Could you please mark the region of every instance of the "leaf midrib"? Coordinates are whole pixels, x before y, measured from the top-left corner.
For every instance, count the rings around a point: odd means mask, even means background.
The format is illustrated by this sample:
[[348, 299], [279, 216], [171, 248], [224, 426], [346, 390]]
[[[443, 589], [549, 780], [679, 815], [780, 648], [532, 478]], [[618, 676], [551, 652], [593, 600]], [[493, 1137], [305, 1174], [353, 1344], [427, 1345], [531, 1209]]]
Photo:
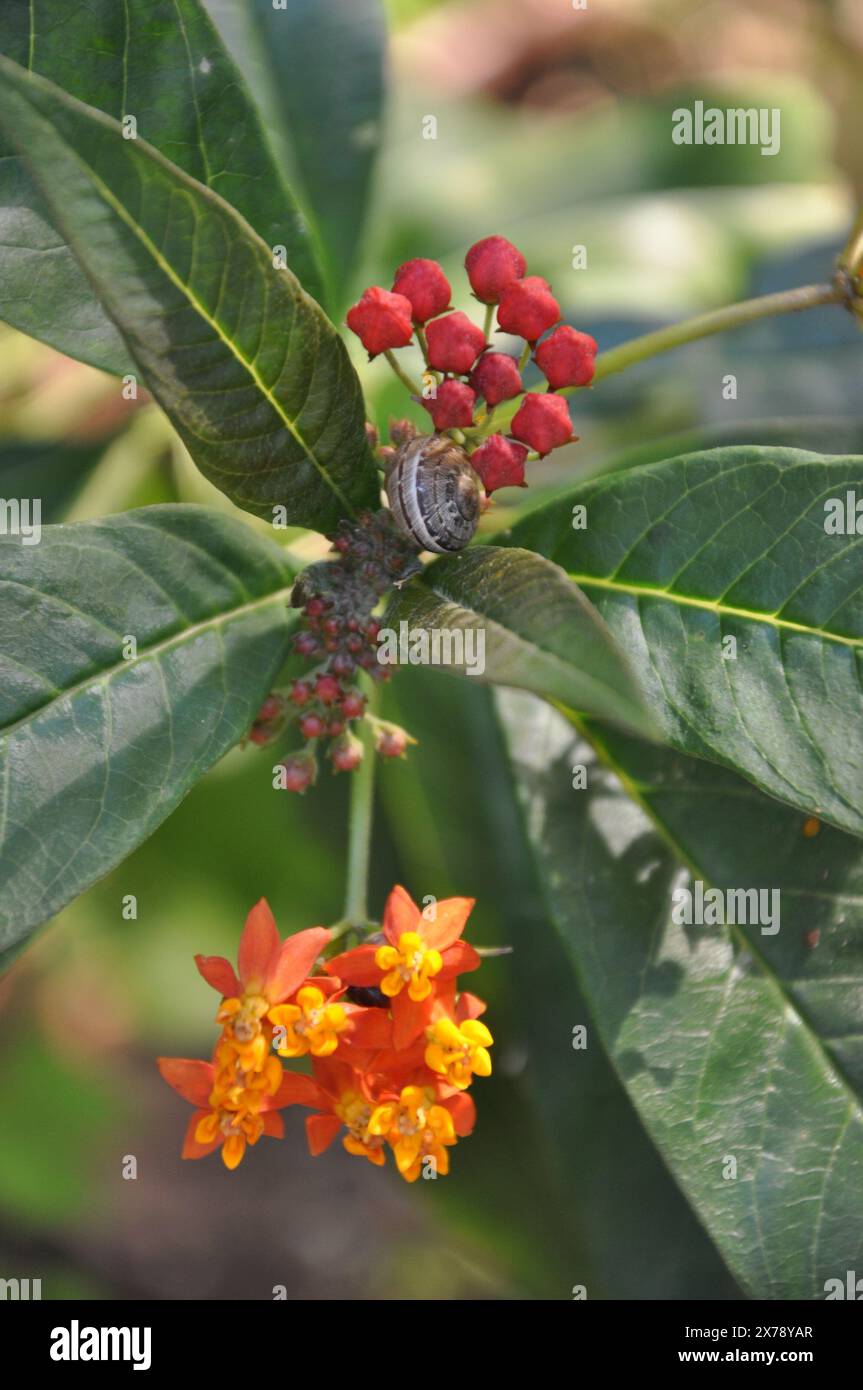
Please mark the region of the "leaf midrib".
[[[77, 148], [70, 145], [45, 114], [36, 107], [37, 114], [49, 124], [68, 152], [81, 168], [102, 200], [134, 235], [160, 270], [186, 298], [193, 309], [212, 330], [251, 377], [255, 385], [323, 480], [351, 516], [355, 513], [353, 506], [298, 429], [277, 398], [263, 380], [252, 362], [245, 357], [192, 290], [174, 270], [143, 229], [120, 202]], [[221, 211], [227, 211], [237, 222], [259, 252], [267, 249], [259, 235], [233, 206], [225, 202], [208, 186], [200, 183], [164, 157], [156, 148], [139, 139], [136, 143], [156, 165], [162, 165], [181, 185], [188, 184], [184, 191], [188, 194], [195, 193], [204, 201], [218, 201]], [[113, 127], [119, 123], [95, 108], [87, 108], [91, 120]], [[77, 240], [63, 226], [62, 212], [56, 211], [57, 222], [65, 232], [67, 243], [72, 248]], [[25, 153], [21, 158], [39, 180]], [[297, 284], [296, 299], [300, 300], [305, 291]], [[31, 80], [38, 81], [38, 74], [31, 74]]]
[[248, 615], [288, 600], [294, 585], [293, 578], [290, 583], [271, 593], [198, 621], [145, 648], [132, 658], [124, 658], [65, 689], [51, 699], [35, 707], [13, 722], [0, 730], [0, 744], [9, 736], [61, 701], [75, 698], [90, 689], [114, 679], [144, 662], [156, 659], [167, 651], [208, 632], [219, 631], [222, 627]]
[[624, 583], [611, 579], [568, 571], [568, 577], [580, 587], [584, 589], [592, 587], [633, 596], [667, 601], [680, 606], [693, 608], [713, 613], [719, 617], [739, 618], [743, 620], [818, 638], [855, 649], [863, 649], [863, 638], [857, 638], [779, 617], [777, 613], [764, 610], [755, 610], [675, 592], [656, 586], [632, 583]]

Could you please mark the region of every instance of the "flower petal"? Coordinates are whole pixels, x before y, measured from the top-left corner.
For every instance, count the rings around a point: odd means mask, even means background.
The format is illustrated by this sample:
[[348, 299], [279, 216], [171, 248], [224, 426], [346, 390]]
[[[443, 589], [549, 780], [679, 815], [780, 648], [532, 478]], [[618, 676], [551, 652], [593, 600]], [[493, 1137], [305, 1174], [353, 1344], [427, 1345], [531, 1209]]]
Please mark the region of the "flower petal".
[[393, 1026], [387, 1010], [380, 1008], [365, 1008], [357, 1006], [346, 1006], [347, 1022], [340, 1040], [358, 1048], [382, 1049], [391, 1046]]
[[326, 965], [327, 972], [339, 978], [344, 985], [377, 985], [381, 978], [381, 970], [375, 963], [376, 946], [372, 944], [358, 946], [329, 960]]
[[459, 996], [456, 1008], [456, 1018], [458, 1022], [477, 1019], [485, 1012], [487, 1007], [486, 1003], [473, 994], [463, 991]]
[[242, 990], [236, 972], [228, 960], [220, 956], [206, 956], [199, 954], [194, 957], [195, 963], [202, 977], [212, 987], [223, 997], [237, 996]]
[[296, 992], [309, 976], [318, 957], [331, 938], [331, 931], [322, 927], [313, 927], [296, 933], [288, 937], [273, 960], [271, 969], [265, 983], [265, 993], [272, 1003], [279, 1003]]
[[474, 1127], [476, 1118], [476, 1106], [471, 1096], [465, 1092], [461, 1092], [442, 1101], [442, 1105], [449, 1111], [452, 1117], [455, 1133], [461, 1137], [465, 1137], [471, 1133]]
[[314, 1114], [306, 1117], [306, 1132], [309, 1149], [312, 1156], [316, 1156], [322, 1153], [332, 1144], [342, 1127], [342, 1123], [338, 1116], [331, 1114]]
[[477, 969], [482, 963], [481, 958], [473, 947], [464, 941], [457, 941], [443, 952], [443, 964], [441, 972], [436, 978], [440, 981], [445, 981], [463, 973]]
[[433, 921], [423, 921], [421, 930], [427, 946], [435, 948], [442, 952], [460, 938], [476, 899], [456, 897], [441, 901], [436, 904], [435, 917]]
[[417, 931], [421, 923], [421, 912], [405, 889], [398, 884], [390, 893], [385, 906], [383, 918], [383, 933], [392, 945], [397, 946], [400, 937], [404, 932]]
[[197, 1107], [209, 1107], [209, 1094], [213, 1089], [214, 1070], [212, 1064], [198, 1059], [158, 1058], [157, 1063], [161, 1075], [181, 1097]]
[[196, 1110], [191, 1117], [187, 1128], [181, 1155], [183, 1159], [194, 1159], [201, 1158], [215, 1151], [221, 1143], [222, 1138], [221, 1134], [209, 1144], [200, 1144], [195, 1137], [195, 1132], [200, 1121], [205, 1118], [209, 1111], [201, 1110]]
[[277, 1109], [293, 1104], [303, 1105], [316, 1109], [330, 1109], [330, 1102], [319, 1084], [311, 1076], [285, 1070], [279, 1088], [273, 1097], [266, 1097], [262, 1105], [263, 1110]]
[[252, 993], [262, 990], [279, 947], [279, 936], [275, 921], [266, 899], [261, 898], [249, 912], [240, 939], [238, 957], [239, 977], [246, 991]]
[[411, 1000], [407, 991], [403, 991], [392, 1000], [393, 1032], [393, 1043], [395, 1048], [399, 1050], [409, 1047], [424, 1030], [430, 1020], [434, 1001], [433, 991], [421, 1003]]
[[280, 1138], [284, 1138], [285, 1129], [284, 1126], [284, 1117], [275, 1110], [270, 1110], [263, 1113], [261, 1117], [263, 1125], [263, 1133], [271, 1137]]

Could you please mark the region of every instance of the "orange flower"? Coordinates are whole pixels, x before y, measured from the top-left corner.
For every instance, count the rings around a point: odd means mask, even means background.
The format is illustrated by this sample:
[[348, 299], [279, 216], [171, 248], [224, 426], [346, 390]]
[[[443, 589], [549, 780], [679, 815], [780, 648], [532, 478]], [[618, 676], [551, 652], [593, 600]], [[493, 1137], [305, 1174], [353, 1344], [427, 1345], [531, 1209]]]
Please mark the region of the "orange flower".
[[424, 1030], [431, 1020], [437, 988], [460, 974], [478, 967], [481, 959], [473, 948], [459, 939], [474, 904], [474, 899], [454, 898], [437, 903], [434, 920], [428, 920], [402, 887], [396, 886], [390, 895], [385, 908], [383, 924], [384, 945], [364, 944], [333, 958], [325, 968], [348, 986], [376, 986], [391, 1000], [394, 1047], [406, 1049]]
[[330, 1146], [343, 1127], [347, 1130], [342, 1140], [343, 1147], [351, 1154], [364, 1157], [378, 1167], [385, 1162], [385, 1138], [369, 1132], [368, 1123], [375, 1108], [375, 1101], [369, 1093], [363, 1073], [351, 1065], [334, 1058], [313, 1062], [314, 1077], [297, 1074], [286, 1074], [284, 1093], [288, 1098], [287, 1103], [306, 1106], [317, 1112], [306, 1118], [307, 1139], [311, 1154], [316, 1157]]
[[275, 921], [266, 900], [262, 898], [249, 912], [239, 943], [238, 974], [224, 957], [196, 955], [196, 965], [203, 978], [224, 997], [215, 1019], [224, 1026], [223, 1036], [233, 1046], [244, 1069], [260, 1071], [269, 1055], [272, 1031], [264, 1022], [269, 1010], [297, 992], [307, 979], [315, 962], [332, 935], [326, 928], [316, 927], [296, 933], [281, 942]]
[[460, 1091], [466, 1090], [475, 1075], [485, 1077], [491, 1075], [492, 1065], [488, 1050], [494, 1041], [490, 1031], [477, 1017], [485, 1010], [485, 1004], [474, 995], [461, 993], [453, 1014], [442, 1007], [434, 1016], [426, 1031], [427, 1044], [424, 1053], [424, 1064], [433, 1072], [443, 1077], [449, 1085]]
[[221, 1147], [223, 1163], [230, 1169], [236, 1168], [243, 1158], [248, 1143], [254, 1145], [263, 1134], [279, 1138], [284, 1136], [283, 1118], [276, 1112], [290, 1101], [282, 1093], [283, 1072], [275, 1058], [267, 1059], [276, 1066], [266, 1068], [263, 1082], [248, 1095], [242, 1086], [236, 1090], [233, 1073], [227, 1078], [214, 1064], [195, 1059], [159, 1058], [157, 1062], [162, 1076], [180, 1096], [196, 1108], [190, 1119], [182, 1152], [182, 1158], [201, 1158]]
[[437, 1087], [412, 1084], [402, 1088], [398, 1096], [383, 1100], [372, 1112], [367, 1123], [369, 1135], [386, 1140], [392, 1148], [398, 1170], [405, 1181], [414, 1182], [423, 1173], [433, 1172], [444, 1177], [449, 1171], [449, 1148], [457, 1142], [457, 1137], [470, 1132], [473, 1125], [473, 1107], [464, 1096], [452, 1097], [444, 1096]]

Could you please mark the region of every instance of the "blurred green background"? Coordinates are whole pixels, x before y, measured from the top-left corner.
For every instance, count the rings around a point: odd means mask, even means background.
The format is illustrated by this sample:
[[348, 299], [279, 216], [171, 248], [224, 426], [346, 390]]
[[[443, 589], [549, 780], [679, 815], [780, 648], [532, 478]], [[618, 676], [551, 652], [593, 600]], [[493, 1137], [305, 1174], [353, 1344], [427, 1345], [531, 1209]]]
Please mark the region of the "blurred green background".
[[[386, 691], [390, 711], [420, 739], [409, 760], [380, 770], [372, 880], [373, 912], [398, 880], [415, 895], [476, 895], [472, 940], [514, 946], [513, 956], [487, 961], [477, 981], [496, 1038], [494, 1078], [478, 1084], [479, 1129], [455, 1151], [451, 1178], [410, 1188], [341, 1152], [308, 1158], [299, 1114], [288, 1112], [286, 1142], [261, 1144], [233, 1176], [216, 1161], [179, 1162], [187, 1109], [156, 1076], [155, 1055], [207, 1055], [213, 1043], [213, 996], [194, 971], [193, 952], [233, 954], [246, 910], [266, 894], [284, 933], [341, 916], [348, 785], [328, 776], [304, 799], [272, 792], [270, 751], [234, 750], [144, 847], [48, 926], [0, 984], [0, 1274], [43, 1279], [43, 1297], [266, 1298], [281, 1284], [292, 1298], [556, 1298], [586, 1284], [590, 1298], [738, 1298], [734, 1285], [649, 1143], [597, 1044], [574, 1061], [572, 1027], [588, 1019], [568, 966], [544, 920], [486, 692], [439, 674], [408, 670]], [[858, 100], [863, 74], [863, 12], [858, 4], [794, 0], [746, 4], [594, 3], [579, 13], [565, 0], [389, 0], [388, 94], [368, 229], [358, 250], [352, 288], [390, 283], [395, 266], [415, 254], [440, 258], [452, 281], [456, 308], [472, 309], [460, 263], [470, 242], [496, 231], [513, 239], [554, 287], [567, 319], [607, 346], [674, 319], [753, 294], [828, 278], [863, 189]], [[573, 403], [579, 443], [534, 466], [528, 497], [503, 495], [483, 524], [489, 531], [588, 472], [732, 441], [779, 443], [831, 452], [863, 452], [862, 345], [851, 318], [831, 308], [706, 341], [610, 380]], [[228, 503], [198, 475], [152, 405], [119, 401], [115, 381], [0, 328], [0, 494], [42, 495], [48, 520], [82, 519], [162, 500]], [[752, 147], [685, 148], [671, 143], [671, 110], [693, 102], [781, 108], [781, 153], [768, 159]], [[384, 364], [355, 354], [375, 420], [413, 412]], [[316, 555], [316, 539], [293, 535], [298, 556]], [[138, 920], [123, 919], [122, 899], [137, 896]], [[725, 374], [737, 376], [737, 400], [722, 398]], [[573, 247], [587, 247], [587, 268], [573, 269]], [[139, 1163], [135, 1181], [122, 1177], [127, 1155]], [[422, 137], [427, 115], [437, 118], [437, 139]]]

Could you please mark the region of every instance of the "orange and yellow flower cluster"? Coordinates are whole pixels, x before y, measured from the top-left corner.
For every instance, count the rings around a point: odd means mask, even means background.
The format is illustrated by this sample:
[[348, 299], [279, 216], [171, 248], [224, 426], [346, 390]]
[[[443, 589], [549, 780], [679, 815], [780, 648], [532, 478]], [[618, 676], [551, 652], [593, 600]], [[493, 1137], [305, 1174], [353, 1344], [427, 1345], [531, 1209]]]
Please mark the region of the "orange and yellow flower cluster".
[[[159, 1058], [160, 1073], [194, 1107], [182, 1153], [185, 1158], [200, 1158], [220, 1147], [225, 1166], [233, 1170], [261, 1136], [284, 1137], [281, 1109], [294, 1104], [309, 1108], [305, 1129], [311, 1154], [320, 1154], [341, 1134], [344, 1149], [381, 1166], [389, 1149], [406, 1181], [449, 1172], [449, 1149], [474, 1128], [475, 1108], [468, 1090], [474, 1077], [490, 1075], [492, 1034], [480, 1019], [486, 1005], [474, 995], [458, 990], [457, 977], [480, 966], [480, 955], [461, 937], [474, 900], [453, 897], [421, 911], [402, 887], [395, 887], [387, 901], [381, 934], [326, 960], [333, 933], [317, 926], [281, 940], [270, 909], [263, 898], [249, 913], [240, 941], [237, 971], [224, 957], [195, 957], [201, 976], [223, 996], [215, 1018], [222, 1030], [211, 1061]], [[284, 1069], [280, 1061], [309, 1057], [312, 1074]]]

